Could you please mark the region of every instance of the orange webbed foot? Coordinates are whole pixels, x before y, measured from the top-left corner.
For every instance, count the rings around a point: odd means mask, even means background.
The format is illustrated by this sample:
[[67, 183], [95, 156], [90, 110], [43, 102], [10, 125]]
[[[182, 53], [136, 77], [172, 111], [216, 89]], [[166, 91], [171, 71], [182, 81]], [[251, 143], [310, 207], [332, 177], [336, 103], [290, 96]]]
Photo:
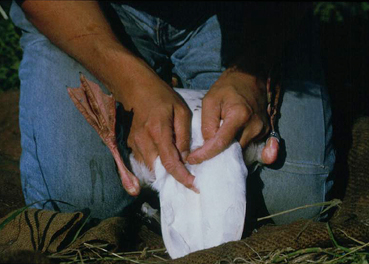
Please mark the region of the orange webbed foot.
[[125, 189], [130, 195], [137, 196], [140, 191], [140, 187], [138, 179], [127, 169], [119, 152], [116, 137], [115, 127], [116, 121], [116, 102], [112, 95], [108, 95], [104, 94], [98, 84], [88, 80], [80, 73], [81, 86], [77, 88], [68, 88], [68, 93], [77, 108], [82, 114], [90, 125], [95, 129], [103, 141], [110, 150], [117, 165], [122, 184]]

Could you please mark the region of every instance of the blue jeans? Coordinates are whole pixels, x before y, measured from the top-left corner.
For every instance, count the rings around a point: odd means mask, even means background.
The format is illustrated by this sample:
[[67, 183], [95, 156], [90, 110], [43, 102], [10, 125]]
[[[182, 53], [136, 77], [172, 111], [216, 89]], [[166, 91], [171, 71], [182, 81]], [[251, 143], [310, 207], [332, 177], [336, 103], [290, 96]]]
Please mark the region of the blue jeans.
[[[21, 82], [20, 111], [20, 119], [22, 154], [20, 164], [23, 193], [27, 204], [46, 199], [60, 200], [72, 204], [56, 203], [60, 211], [72, 211], [90, 208], [93, 217], [104, 218], [120, 215], [124, 208], [134, 200], [123, 189], [116, 171], [114, 161], [107, 148], [93, 129], [74, 106], [67, 93], [66, 87], [79, 87], [79, 72], [84, 73], [88, 79], [98, 83], [107, 92], [106, 88], [82, 66], [55, 46], [29, 22], [17, 4], [13, 3], [11, 10], [11, 16], [15, 25], [22, 29], [21, 46], [24, 53], [19, 72]], [[279, 123], [279, 130], [284, 142], [280, 159], [275, 166], [265, 167], [249, 177], [248, 184], [248, 215], [253, 216], [252, 210], [264, 208], [269, 214], [303, 205], [322, 202], [331, 185], [328, 177], [334, 165], [334, 153], [331, 141], [331, 115], [328, 96], [324, 86], [309, 75], [284, 74], [283, 85], [285, 90]], [[164, 79], [170, 78], [173, 73], [177, 75], [185, 88], [202, 89], [209, 88], [217, 79], [225, 69], [221, 61], [221, 39], [222, 34], [216, 15], [210, 18], [196, 29], [186, 30], [178, 30], [160, 19], [138, 11], [128, 6], [113, 4], [115, 9], [137, 53]], [[318, 213], [321, 208], [312, 208], [274, 218], [277, 224], [289, 222], [301, 217], [308, 218]], [[55, 204], [47, 203], [44, 207], [55, 210]], [[33, 206], [41, 208], [44, 204], [38, 203]], [[297, 69], [292, 62], [292, 68]]]

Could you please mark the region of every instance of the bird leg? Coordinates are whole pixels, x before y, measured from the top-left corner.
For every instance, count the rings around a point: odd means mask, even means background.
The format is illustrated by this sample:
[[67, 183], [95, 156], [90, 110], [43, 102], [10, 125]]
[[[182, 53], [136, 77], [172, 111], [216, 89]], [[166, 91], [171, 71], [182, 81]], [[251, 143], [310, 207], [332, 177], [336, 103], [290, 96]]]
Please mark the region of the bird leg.
[[119, 152], [116, 137], [115, 127], [116, 121], [116, 103], [114, 98], [103, 93], [100, 87], [96, 84], [88, 80], [80, 73], [81, 86], [77, 88], [68, 88], [68, 93], [76, 107], [82, 114], [90, 125], [96, 130], [100, 137], [109, 149], [111, 152], [116, 163], [122, 184], [125, 189], [130, 195], [137, 196], [140, 191], [140, 187], [138, 179], [127, 169]]
[[276, 130], [276, 122], [277, 116], [280, 106], [280, 100], [281, 90], [281, 86], [279, 82], [273, 87], [271, 87], [271, 77], [269, 76], [267, 80], [267, 86], [266, 84], [267, 92], [267, 100], [268, 104], [267, 108], [267, 112], [269, 116], [269, 122], [271, 127], [271, 131], [269, 135], [268, 139], [272, 137], [276, 138], [279, 143], [280, 141], [280, 136], [278, 132]]

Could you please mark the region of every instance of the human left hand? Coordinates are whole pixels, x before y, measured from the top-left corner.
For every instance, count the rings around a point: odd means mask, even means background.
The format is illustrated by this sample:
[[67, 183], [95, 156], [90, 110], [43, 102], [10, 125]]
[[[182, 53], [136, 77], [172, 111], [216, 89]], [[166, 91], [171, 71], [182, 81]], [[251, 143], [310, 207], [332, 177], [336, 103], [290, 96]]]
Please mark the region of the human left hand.
[[[228, 147], [236, 137], [239, 142], [243, 149], [251, 142], [260, 140], [269, 132], [270, 128], [267, 112], [267, 105], [266, 88], [264, 83], [256, 77], [247, 73], [241, 72], [232, 68], [226, 70], [214, 84], [204, 98], [202, 105], [202, 133], [205, 142], [203, 146], [195, 150], [188, 156], [187, 161], [191, 164], [198, 164], [215, 156]], [[264, 164], [272, 164], [277, 158], [279, 147], [278, 141], [272, 137], [267, 142], [265, 147], [262, 152], [262, 160]]]

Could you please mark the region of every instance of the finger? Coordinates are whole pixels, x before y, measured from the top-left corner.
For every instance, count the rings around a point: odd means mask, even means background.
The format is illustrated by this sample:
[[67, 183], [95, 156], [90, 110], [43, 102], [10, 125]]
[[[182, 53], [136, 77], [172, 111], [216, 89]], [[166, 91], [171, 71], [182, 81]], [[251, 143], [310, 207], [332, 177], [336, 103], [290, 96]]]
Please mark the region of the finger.
[[143, 134], [145, 133], [137, 133], [128, 138], [128, 145], [132, 150], [134, 156], [137, 161], [144, 164], [148, 167], [150, 171], [154, 168], [153, 167], [154, 162], [158, 155], [158, 151], [156, 147], [152, 141], [152, 138], [148, 135]]
[[268, 138], [266, 145], [263, 150], [261, 156], [262, 162], [265, 164], [270, 164], [274, 163], [277, 159], [279, 150], [279, 144], [277, 139], [273, 137], [269, 137], [271, 138]]
[[201, 123], [201, 129], [204, 140], [206, 141], [214, 137], [218, 130], [220, 126], [221, 116], [221, 108], [220, 103], [216, 103], [219, 102], [209, 97], [205, 97], [203, 100], [202, 104]]
[[158, 148], [161, 161], [164, 167], [168, 173], [172, 175], [175, 179], [186, 187], [196, 192], [199, 192], [193, 185], [194, 178], [185, 167], [183, 163], [181, 162], [178, 150], [173, 143], [173, 134], [172, 130], [170, 126], [163, 126], [161, 129], [161, 139], [156, 138], [155, 142]]
[[149, 169], [151, 172], [153, 169], [154, 163], [159, 154], [158, 155], [158, 150], [151, 140], [149, 141], [151, 142], [147, 142], [146, 146], [141, 148], [140, 149], [140, 155], [142, 158], [144, 163]]
[[239, 141], [240, 144], [242, 148], [244, 148], [253, 140], [257, 141], [257, 140], [262, 138], [265, 134], [268, 126], [264, 126], [263, 122], [254, 115], [252, 119], [247, 123], [242, 133], [242, 135]]
[[241, 127], [243, 123], [243, 120], [240, 120], [237, 116], [233, 114], [229, 114], [224, 120], [223, 124], [218, 130], [214, 137], [205, 142], [205, 144], [200, 148], [191, 153], [187, 159], [190, 164], [197, 164], [209, 159], [215, 156], [228, 147], [235, 137], [236, 133]]
[[182, 160], [185, 164], [190, 148], [190, 135], [191, 119], [191, 115], [190, 111], [186, 108], [181, 108], [174, 112], [174, 125], [175, 141], [175, 145], [181, 155]]

